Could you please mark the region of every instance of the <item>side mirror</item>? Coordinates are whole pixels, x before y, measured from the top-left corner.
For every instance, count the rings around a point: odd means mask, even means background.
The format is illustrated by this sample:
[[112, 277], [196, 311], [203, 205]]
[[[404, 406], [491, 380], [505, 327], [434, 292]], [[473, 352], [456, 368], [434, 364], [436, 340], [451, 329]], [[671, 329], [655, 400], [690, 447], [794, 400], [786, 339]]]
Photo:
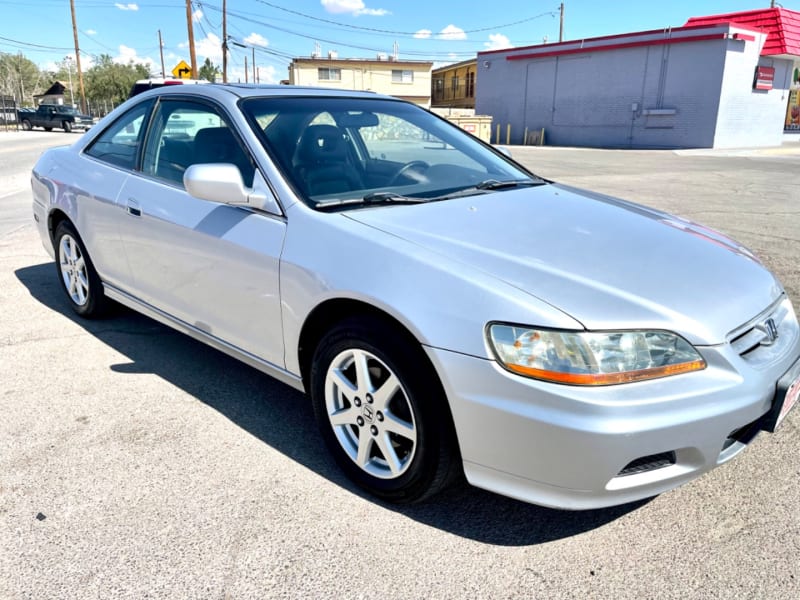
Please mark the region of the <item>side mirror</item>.
[[512, 154], [509, 148], [505, 146], [503, 146], [497, 145], [499, 146], [494, 146], [495, 149], [504, 155], [509, 158], [512, 158]]
[[186, 169], [183, 179], [185, 188], [190, 195], [202, 200], [238, 206], [245, 206], [278, 215], [282, 214], [278, 203], [258, 170], [256, 170], [252, 189], [245, 188], [240, 171], [235, 165], [227, 163], [206, 163], [192, 165]]

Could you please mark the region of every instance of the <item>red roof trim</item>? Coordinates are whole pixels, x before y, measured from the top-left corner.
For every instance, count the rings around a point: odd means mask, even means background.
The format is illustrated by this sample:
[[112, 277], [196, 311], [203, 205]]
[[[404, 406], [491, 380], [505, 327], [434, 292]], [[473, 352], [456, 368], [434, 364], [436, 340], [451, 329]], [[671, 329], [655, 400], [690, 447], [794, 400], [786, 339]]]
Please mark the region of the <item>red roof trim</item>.
[[[580, 42], [591, 42], [643, 36], [665, 33], [671, 34], [685, 32], [691, 32], [699, 30], [706, 30], [726, 24], [724, 23], [715, 23], [711, 24], [689, 25], [671, 28], [664, 28], [627, 33], [572, 40], [560, 42], [494, 50], [480, 51], [478, 55], [485, 55], [502, 53], [546, 47], [555, 48], [562, 46], [573, 45]], [[735, 28], [742, 29], [756, 33], [761, 33], [760, 29], [744, 26], [737, 23]]]
[[520, 54], [507, 56], [506, 60], [516, 60], [538, 58], [583, 53], [597, 52], [638, 47], [675, 44], [714, 40], [720, 40], [727, 39], [727, 33], [716, 33], [707, 35], [673, 38], [667, 38], [651, 40], [644, 40], [622, 43], [588, 47], [559, 50], [547, 52]]
[[687, 22], [687, 26], [723, 24], [729, 23], [737, 27], [744, 25], [755, 29], [768, 35], [760, 53], [765, 56], [788, 55], [800, 56], [800, 12], [790, 10], [782, 8], [766, 8], [741, 12], [690, 18]]

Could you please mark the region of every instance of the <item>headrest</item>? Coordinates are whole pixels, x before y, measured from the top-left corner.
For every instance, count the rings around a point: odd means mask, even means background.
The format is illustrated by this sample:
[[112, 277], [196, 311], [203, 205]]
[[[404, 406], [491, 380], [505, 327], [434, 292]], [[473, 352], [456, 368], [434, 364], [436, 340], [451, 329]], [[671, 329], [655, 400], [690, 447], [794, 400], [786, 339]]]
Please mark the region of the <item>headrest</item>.
[[196, 159], [199, 162], [226, 162], [232, 160], [236, 153], [236, 141], [231, 131], [228, 127], [211, 127], [198, 130], [195, 136], [194, 144]]
[[303, 133], [299, 142], [296, 157], [296, 163], [313, 163], [342, 162], [346, 160], [346, 150], [343, 133], [338, 127], [331, 125], [311, 125]]

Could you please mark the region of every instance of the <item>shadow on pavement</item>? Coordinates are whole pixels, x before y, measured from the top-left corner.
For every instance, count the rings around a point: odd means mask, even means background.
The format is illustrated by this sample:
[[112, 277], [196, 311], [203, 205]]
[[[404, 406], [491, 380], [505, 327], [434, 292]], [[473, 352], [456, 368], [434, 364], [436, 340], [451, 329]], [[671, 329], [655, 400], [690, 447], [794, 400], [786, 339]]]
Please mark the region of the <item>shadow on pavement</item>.
[[644, 505], [646, 501], [601, 510], [574, 512], [547, 509], [499, 496], [461, 483], [423, 504], [404, 506], [385, 504], [364, 493], [346, 479], [327, 454], [318, 432], [310, 404], [304, 395], [226, 355], [135, 312], [119, 307], [105, 320], [83, 320], [73, 313], [57, 283], [52, 262], [16, 270], [15, 274], [34, 299], [83, 327], [86, 331], [129, 358], [131, 362], [110, 366], [114, 372], [155, 374], [211, 407], [257, 438], [323, 477], [361, 497], [420, 522], [463, 537], [490, 544], [514, 546], [538, 544], [576, 535], [602, 526]]

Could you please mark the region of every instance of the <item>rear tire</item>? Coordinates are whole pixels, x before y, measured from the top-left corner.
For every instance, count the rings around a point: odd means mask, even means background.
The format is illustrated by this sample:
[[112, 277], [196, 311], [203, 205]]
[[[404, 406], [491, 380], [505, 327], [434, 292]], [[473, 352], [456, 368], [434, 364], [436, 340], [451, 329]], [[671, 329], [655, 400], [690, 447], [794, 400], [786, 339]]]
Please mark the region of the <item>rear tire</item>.
[[32, 128], [31, 122], [29, 120], [25, 119], [26, 120], [22, 120], [21, 125], [23, 130], [28, 131], [30, 131]]
[[73, 226], [68, 221], [62, 221], [56, 228], [54, 243], [56, 254], [56, 260], [55, 265], [60, 286], [64, 292], [73, 310], [80, 316], [90, 318], [102, 315], [110, 301], [105, 297], [103, 286], [83, 243]]
[[375, 318], [349, 318], [333, 328], [323, 339], [315, 351], [310, 374], [310, 391], [315, 414], [323, 438], [333, 457], [350, 479], [369, 492], [387, 501], [405, 503], [421, 501], [444, 489], [458, 473], [457, 449], [443, 389], [427, 358], [417, 344], [383, 321]]

